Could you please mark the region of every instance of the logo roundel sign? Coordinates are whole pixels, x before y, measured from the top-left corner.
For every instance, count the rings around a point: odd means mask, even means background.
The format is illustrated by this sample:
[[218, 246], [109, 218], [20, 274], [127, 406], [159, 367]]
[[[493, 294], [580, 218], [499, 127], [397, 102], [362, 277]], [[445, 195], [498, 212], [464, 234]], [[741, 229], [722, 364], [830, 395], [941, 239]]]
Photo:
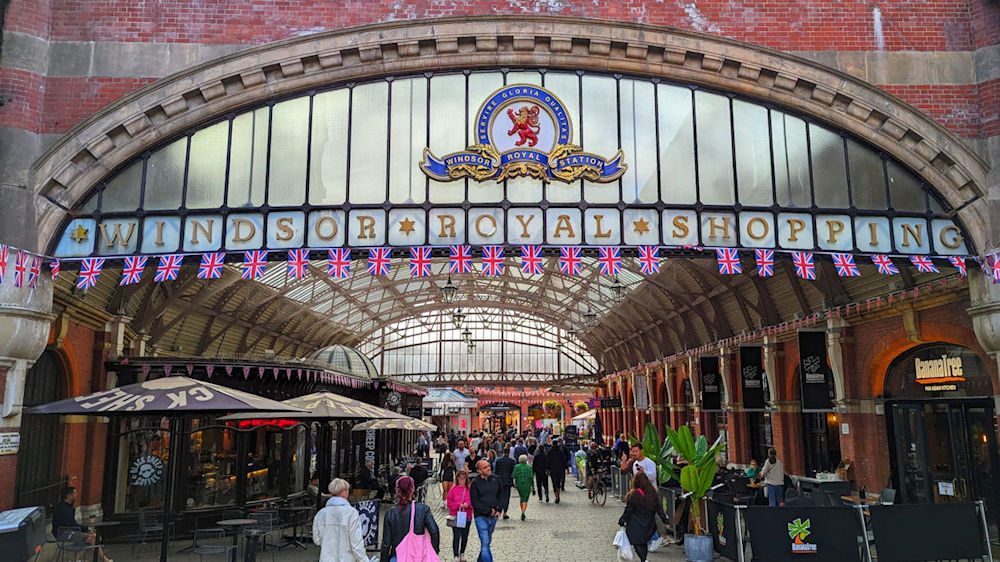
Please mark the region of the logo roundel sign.
[[164, 466], [162, 461], [159, 457], [152, 455], [145, 455], [135, 459], [129, 469], [130, 481], [131, 485], [141, 487], [152, 486], [160, 481], [163, 473]]
[[605, 183], [617, 180], [627, 169], [621, 149], [610, 159], [583, 151], [582, 147], [572, 144], [572, 122], [561, 101], [552, 93], [542, 87], [528, 84], [515, 84], [504, 87], [490, 95], [477, 112], [475, 128], [476, 143], [459, 152], [447, 154], [439, 158], [426, 147], [420, 167], [427, 176], [440, 181], [451, 181], [467, 177], [479, 181], [493, 180], [499, 182], [511, 177], [524, 176], [536, 178], [546, 182], [556, 180], [567, 182], [583, 179]]

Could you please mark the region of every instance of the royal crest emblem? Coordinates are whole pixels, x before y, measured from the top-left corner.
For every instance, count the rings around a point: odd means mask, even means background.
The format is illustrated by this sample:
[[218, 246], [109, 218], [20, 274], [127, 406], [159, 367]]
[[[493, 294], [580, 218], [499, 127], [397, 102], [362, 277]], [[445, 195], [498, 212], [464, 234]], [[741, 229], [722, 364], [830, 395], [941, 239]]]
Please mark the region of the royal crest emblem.
[[539, 86], [524, 84], [513, 84], [492, 93], [481, 106], [477, 114], [475, 134], [476, 142], [464, 151], [447, 154], [439, 158], [432, 153], [429, 147], [424, 149], [424, 156], [419, 165], [426, 175], [438, 181], [451, 181], [468, 177], [478, 181], [494, 180], [498, 182], [518, 176], [534, 177], [545, 182], [556, 180], [567, 182], [583, 179], [604, 183], [616, 180], [627, 170], [621, 149], [610, 159], [583, 151], [582, 147], [572, 144], [572, 122], [562, 102], [552, 93]]

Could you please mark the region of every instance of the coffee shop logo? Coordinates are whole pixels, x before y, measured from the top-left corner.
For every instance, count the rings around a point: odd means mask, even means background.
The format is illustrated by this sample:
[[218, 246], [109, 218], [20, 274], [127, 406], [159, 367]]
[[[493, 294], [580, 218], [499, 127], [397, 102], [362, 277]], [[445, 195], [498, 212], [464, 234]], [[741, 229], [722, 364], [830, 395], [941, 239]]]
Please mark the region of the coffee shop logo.
[[532, 177], [547, 182], [558, 180], [567, 183], [582, 179], [603, 183], [616, 181], [627, 169], [621, 149], [609, 159], [595, 154], [584, 152], [581, 146], [572, 144], [572, 123], [563, 103], [552, 93], [541, 87], [528, 84], [513, 84], [500, 89], [490, 95], [480, 107], [475, 121], [475, 143], [464, 150], [438, 157], [427, 147], [419, 165], [426, 175], [436, 180], [447, 181], [469, 178], [479, 181], [493, 180], [498, 182], [518, 176]]
[[159, 457], [152, 455], [146, 455], [137, 458], [131, 465], [129, 469], [129, 478], [132, 486], [143, 487], [151, 486], [159, 482], [162, 476], [163, 470], [163, 462]]
[[788, 523], [787, 526], [789, 537], [793, 539], [790, 551], [794, 554], [811, 554], [817, 552], [817, 545], [813, 543], [804, 542], [810, 533], [810, 518], [803, 521], [799, 518], [796, 519]]

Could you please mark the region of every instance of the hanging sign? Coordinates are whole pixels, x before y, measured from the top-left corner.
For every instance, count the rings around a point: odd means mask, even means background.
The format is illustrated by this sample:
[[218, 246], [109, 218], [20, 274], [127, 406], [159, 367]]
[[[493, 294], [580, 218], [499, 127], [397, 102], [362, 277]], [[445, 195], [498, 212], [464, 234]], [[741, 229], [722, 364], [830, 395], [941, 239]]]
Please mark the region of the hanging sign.
[[634, 402], [636, 410], [648, 410], [649, 406], [649, 398], [647, 382], [647, 377], [644, 375], [635, 375], [633, 380], [634, 394]]
[[479, 109], [476, 120], [476, 143], [464, 151], [452, 153], [438, 158], [426, 147], [420, 167], [427, 176], [440, 181], [451, 181], [467, 177], [479, 181], [494, 180], [498, 182], [517, 176], [533, 177], [546, 182], [557, 180], [567, 183], [582, 179], [605, 183], [617, 180], [627, 169], [621, 149], [609, 160], [594, 154], [583, 152], [581, 147], [572, 144], [571, 123], [569, 115], [561, 101], [552, 93], [541, 87], [528, 84], [515, 84], [504, 87], [490, 95]]
[[740, 376], [744, 411], [761, 411], [765, 409], [765, 397], [763, 385], [764, 374], [762, 348], [757, 346], [740, 347]]
[[802, 411], [831, 411], [833, 407], [831, 396], [832, 386], [832, 373], [827, 361], [826, 333], [818, 331], [799, 331], [798, 336], [799, 359], [802, 405]]
[[701, 377], [701, 402], [703, 411], [721, 411], [721, 390], [722, 378], [719, 357], [701, 357], [699, 361]]
[[605, 409], [622, 408], [622, 402], [620, 398], [599, 398], [599, 408]]

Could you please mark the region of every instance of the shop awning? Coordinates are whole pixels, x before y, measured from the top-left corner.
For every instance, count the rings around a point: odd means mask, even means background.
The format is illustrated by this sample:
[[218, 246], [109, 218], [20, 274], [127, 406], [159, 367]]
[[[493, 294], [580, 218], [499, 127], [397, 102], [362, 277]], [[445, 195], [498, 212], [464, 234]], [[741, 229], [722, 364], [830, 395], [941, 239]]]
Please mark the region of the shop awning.
[[575, 422], [592, 420], [596, 418], [596, 413], [597, 413], [596, 409], [592, 409], [582, 414], [576, 416], [571, 419]]
[[373, 420], [361, 423], [354, 426], [353, 431], [394, 429], [403, 430], [430, 431], [435, 431], [438, 426], [414, 418], [404, 419], [393, 418], [395, 419], [383, 419]]
[[279, 403], [302, 411], [291, 415], [286, 412], [260, 412], [249, 414], [235, 414], [221, 418], [222, 421], [234, 421], [252, 419], [269, 419], [273, 418], [296, 419], [325, 419], [329, 420], [340, 419], [382, 419], [393, 418], [412, 419], [402, 414], [330, 392], [319, 392], [285, 400]]

